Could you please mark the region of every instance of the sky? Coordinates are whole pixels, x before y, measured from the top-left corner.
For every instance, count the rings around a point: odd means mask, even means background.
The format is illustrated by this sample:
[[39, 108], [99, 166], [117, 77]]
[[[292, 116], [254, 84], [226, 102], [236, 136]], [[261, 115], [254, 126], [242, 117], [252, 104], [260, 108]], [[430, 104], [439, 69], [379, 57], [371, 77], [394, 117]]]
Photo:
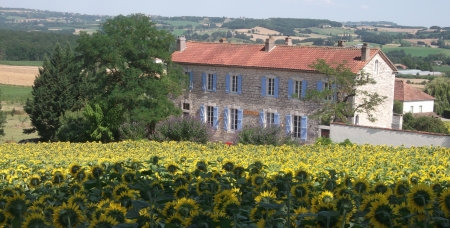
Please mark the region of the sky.
[[126, 15], [137, 13], [166, 16], [212, 16], [236, 18], [242, 17], [251, 18], [269, 18], [273, 17], [286, 18], [296, 18], [327, 19], [340, 22], [349, 21], [388, 21], [407, 26], [424, 26], [429, 27], [435, 25], [443, 27], [450, 27], [450, 0], [431, 0], [427, 1], [407, 0], [294, 0], [168, 0], [0, 0], [0, 7], [23, 8], [97, 15]]

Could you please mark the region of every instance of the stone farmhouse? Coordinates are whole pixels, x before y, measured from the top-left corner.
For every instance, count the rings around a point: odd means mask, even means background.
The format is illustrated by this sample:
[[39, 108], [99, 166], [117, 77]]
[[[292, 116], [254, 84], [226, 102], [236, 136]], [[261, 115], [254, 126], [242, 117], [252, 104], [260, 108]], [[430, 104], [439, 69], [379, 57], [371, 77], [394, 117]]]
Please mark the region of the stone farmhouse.
[[[219, 42], [187, 42], [182, 35], [178, 40], [178, 49], [172, 55], [172, 61], [181, 65], [190, 79], [189, 91], [175, 101], [183, 110], [185, 115], [197, 116], [216, 129], [214, 139], [221, 141], [227, 141], [232, 139], [237, 131], [241, 130], [246, 125], [259, 125], [264, 126], [277, 125], [282, 127], [287, 133], [304, 142], [314, 141], [319, 135], [319, 121], [308, 117], [318, 108], [317, 104], [303, 101], [296, 98], [305, 96], [307, 90], [314, 89], [321, 90], [332, 85], [326, 81], [326, 77], [313, 69], [309, 66], [318, 59], [323, 59], [328, 63], [345, 63], [356, 75], [362, 71], [369, 74], [377, 81], [376, 85], [366, 86], [362, 89], [371, 92], [376, 91], [387, 98], [374, 114], [378, 120], [374, 122], [369, 121], [363, 112], [352, 118], [353, 123], [361, 125], [391, 128], [395, 78], [396, 68], [380, 49], [373, 49], [365, 45], [361, 48], [344, 47], [343, 42], [337, 47], [319, 47], [293, 46], [291, 38], [287, 37], [284, 45], [275, 45], [274, 38], [268, 38], [264, 44], [230, 44], [223, 39]], [[353, 101], [355, 106], [360, 101], [361, 97], [356, 97]]]

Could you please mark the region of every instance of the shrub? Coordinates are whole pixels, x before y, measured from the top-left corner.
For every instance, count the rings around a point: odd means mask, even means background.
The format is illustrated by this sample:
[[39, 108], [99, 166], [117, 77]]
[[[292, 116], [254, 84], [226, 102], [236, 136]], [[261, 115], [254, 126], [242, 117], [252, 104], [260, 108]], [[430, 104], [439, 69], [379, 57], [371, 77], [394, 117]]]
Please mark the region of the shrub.
[[318, 137], [316, 140], [315, 144], [318, 145], [331, 145], [333, 143], [331, 139], [329, 138], [322, 137]]
[[146, 139], [148, 136], [148, 127], [144, 124], [137, 122], [134, 122], [130, 123], [125, 123], [119, 126], [119, 136], [121, 140], [126, 140], [130, 139], [133, 140], [137, 140]]
[[201, 121], [199, 118], [187, 116], [182, 116], [180, 117], [171, 117], [168, 119], [160, 122], [156, 124], [154, 132], [150, 135], [150, 139], [153, 140], [162, 142], [163, 141], [188, 141], [200, 143], [207, 143], [210, 139], [212, 134], [212, 130], [211, 126]]
[[450, 119], [450, 109], [447, 109], [443, 111], [442, 116], [443, 118]]
[[393, 108], [393, 112], [397, 114], [402, 114], [403, 112], [403, 102], [402, 102], [398, 100], [394, 100]]
[[443, 122], [440, 118], [436, 118], [431, 116], [427, 116], [415, 117], [410, 113], [406, 113], [403, 117], [403, 130], [413, 130], [420, 131], [437, 133], [444, 134], [448, 134], [449, 132]]
[[291, 137], [286, 135], [281, 127], [273, 126], [268, 127], [254, 126], [245, 126], [242, 131], [239, 132], [236, 139], [236, 143], [246, 144], [259, 145], [274, 145], [274, 146], [286, 144], [296, 144], [296, 141], [291, 138]]
[[87, 131], [89, 129], [89, 125], [83, 115], [79, 112], [66, 112], [64, 116], [60, 117], [60, 127], [56, 133], [56, 140], [66, 142], [85, 142], [90, 141], [90, 137]]
[[346, 145], [351, 146], [354, 144], [350, 142], [352, 141], [348, 140], [350, 139], [346, 139], [342, 142], [338, 144], [341, 146], [348, 146]]

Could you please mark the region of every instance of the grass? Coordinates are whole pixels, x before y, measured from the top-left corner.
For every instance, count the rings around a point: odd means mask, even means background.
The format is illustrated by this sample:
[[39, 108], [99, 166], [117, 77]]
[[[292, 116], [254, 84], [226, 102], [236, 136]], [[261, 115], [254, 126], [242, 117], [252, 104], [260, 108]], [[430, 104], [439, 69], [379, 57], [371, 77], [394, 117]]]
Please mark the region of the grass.
[[433, 66], [433, 70], [435, 71], [446, 72], [450, 72], [450, 65], [442, 65], [440, 66]]
[[355, 31], [346, 29], [338, 28], [317, 28], [313, 27], [308, 29], [312, 30], [314, 34], [315, 33], [323, 35], [330, 35], [330, 33], [333, 35], [340, 35], [345, 33], [348, 34], [354, 34], [354, 32]]
[[20, 86], [4, 85], [0, 85], [1, 97], [2, 102], [9, 104], [19, 104], [22, 106], [24, 105], [27, 99], [27, 98], [31, 98], [31, 95], [32, 87]]
[[199, 25], [199, 23], [190, 21], [164, 21], [173, 26], [182, 26], [180, 25], [184, 26], [189, 25], [189, 24], [193, 26], [194, 28]]
[[450, 49], [435, 48], [423, 47], [399, 47], [383, 45], [382, 51], [386, 53], [392, 50], [404, 50], [406, 54], [410, 54], [413, 56], [420, 56], [425, 57], [431, 54], [437, 54], [442, 53], [446, 55], [450, 56]]
[[177, 36], [183, 35], [186, 30], [182, 29], [173, 29], [175, 30], [171, 33]]
[[5, 65], [22, 66], [37, 66], [41, 67], [43, 65], [43, 61], [0, 61], [0, 64]]

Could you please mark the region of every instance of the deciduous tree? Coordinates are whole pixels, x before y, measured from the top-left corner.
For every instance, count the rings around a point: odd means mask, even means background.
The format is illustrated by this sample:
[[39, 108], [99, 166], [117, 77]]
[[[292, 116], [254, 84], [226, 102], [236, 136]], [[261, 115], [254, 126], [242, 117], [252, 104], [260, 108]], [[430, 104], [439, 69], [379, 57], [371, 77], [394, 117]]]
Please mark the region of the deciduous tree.
[[[356, 113], [365, 113], [370, 121], [375, 122], [376, 118], [373, 114], [377, 106], [381, 104], [385, 101], [386, 97], [382, 96], [375, 92], [369, 92], [361, 89], [361, 86], [376, 84], [376, 82], [369, 74], [362, 72], [356, 74], [349, 69], [345, 63], [340, 63], [335, 66], [330, 66], [324, 59], [319, 59], [311, 65], [317, 72], [323, 74], [327, 83], [320, 91], [315, 89], [307, 91], [305, 100], [319, 104], [320, 106], [311, 117], [319, 118], [325, 121], [340, 122], [348, 122], [350, 117], [354, 117]], [[359, 103], [355, 104], [353, 102], [356, 95], [359, 99]]]

